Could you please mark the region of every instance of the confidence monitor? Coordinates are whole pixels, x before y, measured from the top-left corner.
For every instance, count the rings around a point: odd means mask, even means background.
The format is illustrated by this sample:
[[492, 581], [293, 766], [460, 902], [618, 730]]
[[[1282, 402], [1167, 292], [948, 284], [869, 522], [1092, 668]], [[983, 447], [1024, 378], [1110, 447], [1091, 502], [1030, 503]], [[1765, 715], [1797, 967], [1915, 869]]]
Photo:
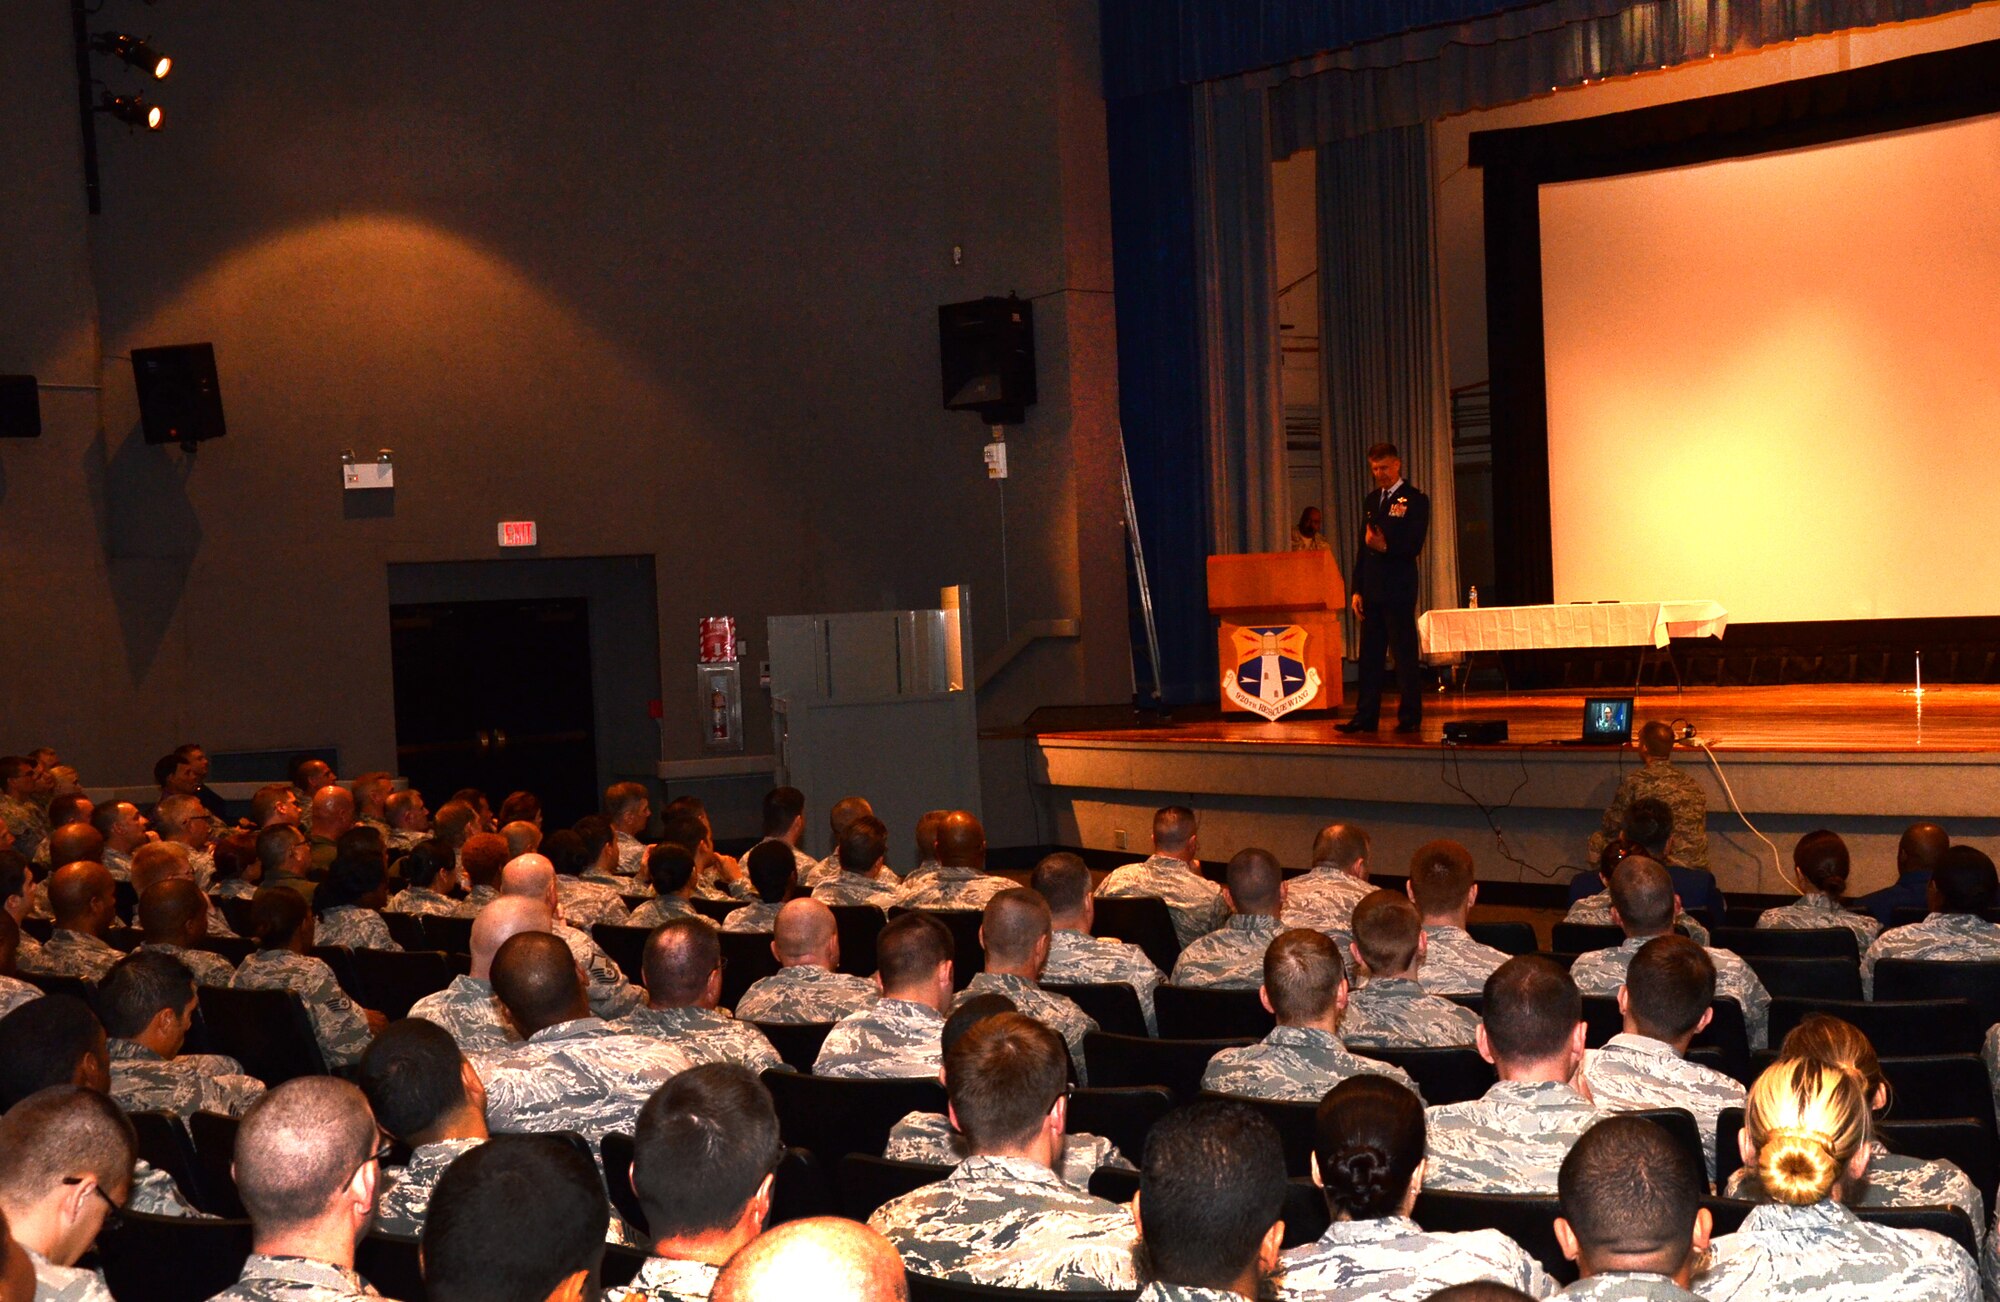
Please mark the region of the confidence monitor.
[[131, 355], [145, 441], [150, 444], [180, 443], [186, 447], [203, 440], [223, 437], [226, 432], [213, 346], [207, 342], [133, 349]]

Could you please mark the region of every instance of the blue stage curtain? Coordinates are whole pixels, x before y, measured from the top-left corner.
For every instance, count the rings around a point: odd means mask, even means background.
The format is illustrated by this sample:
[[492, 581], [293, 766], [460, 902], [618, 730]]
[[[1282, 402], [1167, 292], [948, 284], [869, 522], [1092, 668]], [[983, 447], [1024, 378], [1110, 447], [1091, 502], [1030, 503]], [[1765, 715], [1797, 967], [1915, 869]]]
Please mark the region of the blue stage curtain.
[[1284, 550], [1290, 529], [1276, 284], [1273, 197], [1265, 91], [1233, 81], [1208, 83], [1195, 88], [1193, 170], [1201, 314], [1202, 388], [1211, 550], [1223, 554]]
[[[1365, 449], [1377, 441], [1395, 442], [1402, 455], [1405, 477], [1431, 497], [1433, 523], [1421, 562], [1423, 608], [1458, 606], [1458, 570], [1455, 487], [1445, 360], [1436, 266], [1430, 128], [1417, 124], [1321, 145], [1316, 166], [1321, 285], [1320, 310], [1322, 393], [1334, 490], [1328, 532], [1346, 573], [1362, 531], [1361, 505], [1371, 486]], [[1349, 622], [1350, 648], [1358, 633]]]

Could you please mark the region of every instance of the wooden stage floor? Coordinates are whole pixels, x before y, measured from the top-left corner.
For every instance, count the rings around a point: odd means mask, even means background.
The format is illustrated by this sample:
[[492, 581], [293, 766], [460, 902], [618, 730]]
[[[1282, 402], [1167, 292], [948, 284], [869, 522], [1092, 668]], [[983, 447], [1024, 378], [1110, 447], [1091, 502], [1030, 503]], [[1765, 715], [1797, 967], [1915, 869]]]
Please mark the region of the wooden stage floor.
[[[1649, 719], [1687, 719], [1714, 751], [1801, 752], [1824, 754], [1937, 754], [2000, 753], [2000, 686], [1947, 684], [1927, 689], [1921, 701], [1904, 689], [1878, 685], [1826, 684], [1636, 692], [1635, 727]], [[1335, 730], [1340, 718], [1292, 718], [1270, 723], [1238, 716], [1221, 717], [1213, 707], [1184, 709], [1166, 721], [1122, 707], [1079, 707], [1040, 710], [1020, 731], [1049, 739], [1383, 748], [1437, 747], [1445, 721], [1456, 719], [1507, 719], [1510, 746], [1551, 743], [1580, 736], [1584, 692], [1440, 692], [1427, 697], [1422, 734], [1404, 736], [1393, 733], [1394, 703], [1385, 703], [1380, 733], [1349, 736]]]

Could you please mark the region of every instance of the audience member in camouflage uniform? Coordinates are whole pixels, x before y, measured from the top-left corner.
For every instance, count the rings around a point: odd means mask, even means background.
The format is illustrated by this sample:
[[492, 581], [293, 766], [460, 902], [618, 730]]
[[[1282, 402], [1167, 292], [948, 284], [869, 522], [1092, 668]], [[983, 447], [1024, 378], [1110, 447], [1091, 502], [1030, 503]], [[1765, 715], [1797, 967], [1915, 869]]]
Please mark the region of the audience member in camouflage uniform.
[[1859, 949], [1864, 952], [1881, 931], [1881, 925], [1868, 915], [1850, 910], [1844, 899], [1850, 874], [1849, 849], [1837, 834], [1823, 829], [1804, 834], [1795, 845], [1791, 858], [1799, 880], [1801, 897], [1797, 902], [1766, 910], [1758, 916], [1756, 927], [1769, 929], [1810, 930], [1845, 928], [1854, 932]]
[[172, 879], [149, 886], [139, 897], [137, 913], [143, 939], [138, 952], [164, 953], [187, 966], [201, 985], [228, 987], [235, 976], [235, 966], [226, 957], [194, 947], [206, 938], [211, 906], [192, 880]]
[[1664, 935], [1645, 942], [1633, 957], [1618, 996], [1624, 1031], [1585, 1055], [1581, 1078], [1598, 1108], [1610, 1112], [1684, 1107], [1692, 1114], [1702, 1140], [1708, 1179], [1713, 1180], [1716, 1169], [1715, 1137], [1717, 1119], [1723, 1110], [1743, 1107], [1746, 1091], [1736, 1080], [1685, 1058], [1690, 1042], [1711, 1020], [1716, 971], [1707, 951], [1684, 936]]
[[1368, 895], [1356, 908], [1351, 920], [1353, 935], [1349, 951], [1368, 975], [1367, 983], [1351, 991], [1341, 1030], [1344, 1042], [1361, 1047], [1459, 1047], [1473, 1045], [1479, 1020], [1469, 1009], [1425, 992], [1417, 979], [1427, 946], [1418, 910], [1404, 894], [1381, 889]]
[[[399, 867], [406, 886], [386, 905], [387, 911], [422, 916], [468, 917], [474, 914], [467, 902], [452, 895], [460, 883], [460, 870], [445, 846], [432, 838], [420, 842], [401, 858]], [[481, 843], [477, 852], [504, 854], [504, 839], [484, 833], [468, 837], [460, 855], [475, 854], [474, 842]]]
[[962, 1000], [981, 993], [998, 993], [1010, 999], [1018, 1010], [1060, 1034], [1066, 1043], [1078, 1081], [1087, 1084], [1083, 1047], [1085, 1036], [1099, 1029], [1097, 1023], [1066, 997], [1041, 990], [1038, 983], [1050, 947], [1051, 925], [1047, 903], [1033, 891], [1017, 887], [995, 894], [984, 910], [980, 932], [985, 961], [984, 970], [973, 977], [958, 999]]
[[834, 916], [827, 906], [810, 897], [791, 900], [779, 911], [772, 947], [781, 971], [752, 983], [738, 1000], [735, 1012], [740, 1021], [784, 1024], [831, 1023], [873, 1002], [880, 992], [870, 978], [835, 971], [840, 961], [839, 936]]
[[211, 1302], [352, 1302], [377, 1295], [354, 1269], [354, 1249], [371, 1224], [380, 1175], [377, 1122], [359, 1088], [333, 1076], [300, 1077], [272, 1089], [248, 1111], [237, 1132], [233, 1165], [239, 1195], [253, 1223], [253, 1248], [236, 1283]]
[[757, 1071], [784, 1066], [781, 1058], [762, 1032], [718, 1009], [723, 971], [718, 932], [701, 919], [680, 919], [664, 924], [649, 936], [644, 951], [644, 973], [649, 1002], [621, 1019], [617, 1029], [664, 1039], [692, 1063], [735, 1062]]
[[873, 905], [885, 908], [894, 902], [901, 884], [886, 864], [887, 827], [871, 815], [863, 815], [851, 820], [835, 841], [835, 852], [831, 859], [838, 870], [830, 874], [817, 873], [811, 890], [813, 898], [827, 905]]
[[478, 913], [471, 932], [469, 974], [456, 976], [445, 989], [426, 996], [413, 1003], [408, 1017], [424, 1019], [446, 1030], [464, 1054], [471, 1055], [505, 1049], [521, 1039], [490, 984], [493, 956], [512, 936], [525, 932], [551, 932], [553, 922], [543, 901], [511, 896], [497, 899]]
[[982, 910], [993, 896], [1016, 885], [1009, 879], [985, 874], [986, 841], [983, 827], [977, 818], [964, 811], [952, 811], [938, 828], [937, 843], [940, 866], [935, 872], [905, 880], [893, 901], [894, 906], [911, 909], [954, 910]]
[[593, 1016], [572, 955], [556, 938], [528, 931], [509, 938], [496, 953], [492, 967], [492, 984], [514, 1024], [527, 1036], [525, 1043], [478, 1056], [474, 1063], [487, 1088], [489, 1125], [497, 1132], [541, 1132], [573, 1130], [592, 1139], [613, 1131], [629, 1132], [639, 1110], [654, 1089], [695, 1062], [682, 1048], [651, 1036], [626, 1033]]
[[[1617, 922], [1612, 913], [1613, 905], [1608, 889], [1594, 893], [1574, 902], [1561, 921], [1575, 924], [1595, 926], [1616, 926]], [[1712, 938], [1708, 929], [1685, 911], [1676, 911], [1671, 924], [1697, 943], [1707, 946]]]
[[1111, 938], [1091, 936], [1094, 908], [1089, 869], [1075, 854], [1059, 853], [1046, 856], [1033, 871], [1032, 888], [1044, 898], [1050, 908], [1053, 929], [1048, 959], [1040, 979], [1051, 984], [1074, 985], [1128, 984], [1137, 996], [1148, 1034], [1158, 1034], [1154, 993], [1163, 977], [1143, 948]]
[[749, 900], [755, 896], [741, 862], [715, 852], [712, 828], [700, 801], [692, 797], [681, 797], [669, 803], [663, 818], [662, 841], [683, 845], [694, 854], [696, 862], [693, 897], [714, 900]]
[[107, 801], [94, 807], [91, 819], [92, 825], [104, 839], [103, 863], [117, 881], [130, 881], [132, 853], [149, 842], [150, 823], [134, 803], [123, 801]]
[[288, 990], [298, 995], [305, 1006], [321, 1051], [330, 1068], [352, 1065], [366, 1048], [373, 1031], [385, 1023], [380, 1014], [361, 1008], [340, 988], [332, 971], [324, 961], [308, 956], [315, 934], [311, 915], [304, 899], [281, 887], [261, 888], [252, 901], [253, 934], [259, 949], [244, 960], [231, 983], [234, 988]]
[[421, 791], [413, 787], [391, 793], [385, 800], [386, 821], [389, 829], [386, 835], [386, 843], [391, 852], [408, 852], [421, 841], [430, 837], [432, 832], [432, 821]]
[[729, 932], [771, 934], [775, 928], [777, 912], [793, 879], [795, 865], [786, 846], [776, 842], [765, 842], [754, 848], [744, 859], [745, 868], [757, 897], [754, 901], [730, 912], [725, 919], [722, 929]]
[[0, 757], [0, 821], [12, 835], [15, 849], [31, 861], [36, 859], [50, 832], [45, 806], [52, 784], [45, 773], [31, 760], [18, 756]]
[[[805, 821], [805, 798], [803, 792], [793, 787], [775, 787], [765, 794], [762, 809], [762, 836], [758, 844], [781, 844], [792, 854], [794, 879], [799, 886], [809, 889], [822, 862], [802, 849]], [[833, 842], [837, 849], [841, 831], [836, 827]]]
[[584, 838], [574, 831], [563, 829], [544, 836], [539, 853], [549, 860], [556, 872], [555, 885], [561, 915], [570, 924], [586, 931], [596, 924], [628, 925], [630, 915], [617, 887], [586, 879], [582, 876], [597, 863], [599, 856], [593, 856]]
[[1553, 1227], [1564, 1254], [1577, 1264], [1582, 1278], [1559, 1295], [1584, 1302], [1699, 1302], [1688, 1288], [1708, 1249], [1712, 1216], [1701, 1205], [1708, 1186], [1687, 1152], [1659, 1126], [1641, 1118], [1611, 1117], [1590, 1127], [1562, 1162], [1557, 1186], [1563, 1212]]
[[1490, 976], [1510, 955], [1474, 940], [1466, 930], [1468, 915], [1478, 896], [1473, 857], [1460, 843], [1440, 839], [1422, 845], [1412, 854], [1407, 892], [1422, 915], [1428, 949], [1418, 979], [1428, 993], [1442, 996], [1479, 994]]
[[657, 894], [632, 910], [626, 925], [650, 929], [676, 918], [703, 916], [690, 903], [696, 866], [694, 854], [686, 847], [670, 842], [661, 842], [649, 847], [645, 863], [646, 872]]
[[59, 867], [49, 879], [49, 900], [55, 916], [55, 929], [35, 957], [31, 971], [48, 975], [69, 976], [95, 983], [121, 955], [101, 937], [116, 922], [115, 887], [111, 874], [100, 864], [84, 860]]
[[1349, 939], [1349, 921], [1356, 905], [1374, 889], [1369, 882], [1370, 839], [1366, 831], [1356, 824], [1336, 823], [1324, 827], [1313, 840], [1311, 871], [1288, 881], [1282, 918], [1286, 928], [1307, 927], [1323, 931], [1344, 946]]
[[[0, 849], [0, 912], [17, 925], [30, 914], [32, 898], [35, 892], [34, 869], [25, 856], [13, 849]], [[14, 959], [25, 970], [33, 970], [40, 953], [39, 941], [25, 933], [19, 931]]]
[[1480, 1100], [1432, 1107], [1428, 1114], [1430, 1156], [1424, 1181], [1425, 1188], [1488, 1193], [1554, 1193], [1561, 1160], [1579, 1135], [1601, 1116], [1594, 1105], [1570, 1086], [1586, 1050], [1580, 991], [1556, 963], [1540, 955], [1511, 958], [1487, 982], [1477, 1047], [1495, 1065], [1499, 1079]]
[[[131, 882], [136, 898], [142, 898], [154, 886], [168, 881], [181, 880], [200, 889], [195, 867], [186, 846], [177, 842], [154, 842], [140, 847], [133, 857]], [[203, 931], [194, 937], [196, 942], [211, 937], [235, 939], [235, 934], [218, 910], [210, 909], [203, 918]]]
[[[1870, 1156], [1866, 1176], [1849, 1184], [1843, 1200], [1852, 1207], [1952, 1206], [1962, 1210], [1975, 1227], [1985, 1223], [1983, 1194], [1963, 1170], [1948, 1160], [1929, 1160], [1889, 1153], [1879, 1139], [1870, 1138], [1867, 1144]], [[1832, 1016], [1817, 1013], [1808, 1015], [1787, 1035], [1780, 1052], [1781, 1059], [1804, 1058], [1859, 1077], [1872, 1114], [1879, 1117], [1891, 1103], [1891, 1091], [1873, 1046], [1856, 1027]], [[1768, 1201], [1757, 1171], [1746, 1164], [1731, 1177], [1726, 1193], [1754, 1201]]]
[[129, 1112], [159, 1112], [184, 1117], [202, 1111], [238, 1116], [265, 1090], [262, 1083], [244, 1074], [241, 1064], [227, 1056], [180, 1053], [198, 1007], [192, 973], [176, 959], [161, 953], [138, 952], [119, 960], [100, 982], [92, 1000], [108, 1036], [111, 1097]]
[[1204, 1089], [1243, 1097], [1289, 1101], [1318, 1101], [1333, 1084], [1352, 1076], [1371, 1073], [1387, 1076], [1417, 1093], [1415, 1083], [1399, 1068], [1347, 1052], [1337, 1032], [1349, 997], [1344, 966], [1334, 942], [1321, 931], [1300, 928], [1283, 932], [1265, 952], [1262, 999], [1279, 1023], [1258, 1045], [1221, 1050], [1210, 1060], [1201, 1082]]
[[882, 1234], [860, 1222], [829, 1215], [791, 1221], [770, 1229], [739, 1251], [716, 1277], [711, 1295], [715, 1302], [762, 1302], [766, 1299], [812, 1298], [814, 1302], [900, 1302], [908, 1295], [907, 1274], [897, 1250]]
[[1317, 1241], [1284, 1252], [1270, 1284], [1276, 1298], [1351, 1301], [1378, 1297], [1393, 1302], [1419, 1302], [1441, 1288], [1490, 1279], [1539, 1298], [1551, 1295], [1555, 1287], [1540, 1265], [1511, 1239], [1493, 1229], [1459, 1233], [1433, 1233], [1411, 1220], [1426, 1155], [1425, 1113], [1421, 1100], [1407, 1088], [1385, 1077], [1368, 1075], [1344, 1080], [1328, 1091], [1315, 1121], [1315, 1179], [1322, 1189], [1332, 1224]]
[[42, 996], [43, 992], [39, 987], [5, 973], [12, 968], [14, 950], [19, 934], [18, 927], [11, 918], [0, 915], [0, 1019], [24, 1004]]
[[585, 931], [564, 921], [557, 903], [555, 872], [548, 858], [534, 852], [514, 858], [500, 872], [500, 895], [540, 901], [556, 920], [551, 930], [567, 945], [587, 980], [592, 1012], [604, 1019], [615, 1019], [626, 1015], [641, 1004], [644, 994], [630, 985], [620, 968]]
[[1932, 914], [1923, 921], [1887, 930], [1869, 946], [1860, 963], [1864, 994], [1872, 1000], [1875, 964], [1884, 959], [1931, 961], [2000, 961], [2000, 926], [1985, 920], [1983, 913], [1994, 906], [2000, 887], [1992, 859], [1969, 845], [1955, 845], [1944, 853], [1933, 872], [1929, 889]]
[[610, 785], [604, 792], [602, 817], [606, 820], [614, 848], [612, 866], [617, 875], [637, 882], [645, 879], [646, 856], [649, 847], [638, 839], [638, 834], [645, 830], [652, 818], [650, 794], [644, 784], [636, 782], [621, 782]]
[[[797, 881], [808, 890], [815, 890], [821, 883], [834, 879], [843, 869], [839, 853], [839, 848], [848, 830], [857, 819], [875, 817], [871, 803], [863, 797], [851, 796], [837, 801], [829, 811], [831, 852], [824, 858], [799, 867]], [[894, 873], [890, 871], [884, 877], [895, 885]], [[800, 825], [802, 833], [803, 819], [801, 814]]]
[[1600, 829], [1591, 836], [1587, 853], [1595, 861], [1606, 845], [1624, 833], [1628, 809], [1641, 799], [1657, 799], [1666, 805], [1672, 815], [1672, 830], [1666, 847], [1669, 861], [1696, 869], [1707, 869], [1706, 797], [1697, 781], [1673, 765], [1674, 738], [1669, 725], [1651, 720], [1641, 727], [1637, 741], [1643, 757], [1642, 766], [1623, 776], [1603, 817]]
[[[153, 821], [163, 844], [179, 845], [186, 851], [197, 886], [205, 886], [213, 877], [213, 857], [211, 844], [216, 826], [216, 818], [194, 794], [168, 794], [160, 801], [152, 813]], [[184, 768], [185, 761], [175, 761]]]
[[709, 1297], [722, 1266], [759, 1235], [771, 1207], [775, 1169], [783, 1153], [777, 1120], [767, 1091], [744, 1067], [711, 1063], [681, 1074], [651, 1098], [641, 1112], [635, 1129], [632, 1183], [652, 1236], [651, 1253], [629, 1288], [607, 1290], [605, 1302], [698, 1302]]
[[1056, 1174], [1067, 1113], [1067, 1074], [1061, 1040], [1052, 1030], [1021, 1014], [1003, 1014], [980, 1021], [954, 1045], [946, 1067], [952, 1109], [974, 1152], [943, 1180], [889, 1201], [868, 1220], [895, 1245], [909, 1271], [930, 1277], [1002, 1287], [1046, 1289], [1126, 1289], [1136, 1287], [1133, 1221], [1123, 1208], [1073, 1189]]
[[[92, 1089], [65, 1084], [30, 1094], [0, 1117], [0, 1209], [12, 1239], [27, 1253], [34, 1274], [33, 1298], [40, 1302], [111, 1302], [112, 1297], [99, 1274], [74, 1264], [90, 1250], [104, 1222], [123, 1206], [131, 1186], [136, 1147], [131, 1124], [110, 1100]], [[10, 1270], [3, 1284], [10, 1296], [26, 1299], [27, 1293], [12, 1290], [19, 1278]]]
[[1149, 1282], [1139, 1297], [1147, 1302], [1236, 1302], [1265, 1295], [1261, 1285], [1277, 1264], [1285, 1228], [1282, 1218], [1287, 1189], [1283, 1148], [1271, 1123], [1251, 1109], [1238, 1104], [1205, 1102], [1167, 1116], [1149, 1133], [1139, 1194], [1132, 1207]]
[[875, 1003], [843, 1018], [830, 1032], [815, 1062], [813, 1074], [846, 1078], [934, 1078], [942, 1067], [939, 1039], [954, 988], [954, 945], [950, 931], [934, 918], [919, 913], [902, 915], [890, 921], [877, 938], [877, 962], [882, 995]]
[[[1646, 941], [1671, 932], [1675, 898], [1670, 877], [1663, 865], [1634, 854], [1621, 861], [1613, 871], [1609, 895], [1626, 939], [1620, 946], [1583, 955], [1572, 966], [1570, 976], [1586, 995], [1613, 996], [1625, 981], [1625, 969]], [[1732, 1000], [1742, 1009], [1751, 1049], [1761, 1049], [1767, 1046], [1770, 996], [1752, 969], [1730, 950], [1707, 948], [1716, 972], [1716, 996]]]
[[1980, 1295], [1977, 1271], [1965, 1250], [1940, 1234], [1866, 1224], [1843, 1204], [1852, 1185], [1867, 1176], [1870, 1115], [1863, 1084], [1858, 1075], [1805, 1058], [1782, 1059], [1764, 1072], [1750, 1091], [1743, 1134], [1746, 1162], [1773, 1203], [1754, 1208], [1737, 1232], [1714, 1240], [1707, 1265], [1692, 1285], [1709, 1302], [1738, 1302], [1797, 1297], [1837, 1297], [1855, 1302], [1895, 1302], [1918, 1298], [1971, 1302]]
[[1224, 926], [1231, 913], [1222, 888], [1201, 875], [1199, 868], [1197, 820], [1193, 810], [1176, 806], [1156, 810], [1152, 829], [1153, 854], [1145, 861], [1116, 869], [1102, 880], [1095, 891], [1097, 898], [1159, 898], [1165, 903], [1178, 939], [1184, 949], [1199, 938]]
[[1173, 985], [1189, 988], [1254, 990], [1261, 983], [1264, 951], [1284, 928], [1279, 919], [1287, 897], [1281, 869], [1273, 855], [1262, 849], [1248, 848], [1237, 853], [1227, 865], [1225, 897], [1232, 912], [1222, 927], [1184, 946], [1171, 975]]

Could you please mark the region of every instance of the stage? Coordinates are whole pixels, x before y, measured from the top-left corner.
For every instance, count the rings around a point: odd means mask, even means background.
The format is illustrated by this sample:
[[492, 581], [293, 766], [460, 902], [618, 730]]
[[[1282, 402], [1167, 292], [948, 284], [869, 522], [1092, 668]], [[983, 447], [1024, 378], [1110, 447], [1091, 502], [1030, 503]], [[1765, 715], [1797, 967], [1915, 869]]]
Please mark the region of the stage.
[[[1144, 853], [1151, 809], [1169, 803], [1189, 804], [1202, 814], [1202, 857], [1224, 858], [1247, 845], [1263, 845], [1289, 864], [1306, 863], [1313, 831], [1330, 820], [1358, 820], [1375, 835], [1374, 866], [1400, 874], [1411, 850], [1432, 836], [1450, 836], [1473, 849], [1482, 880], [1560, 885], [1585, 863], [1585, 843], [1623, 772], [1639, 762], [1635, 749], [1558, 744], [1580, 735], [1583, 692], [1434, 693], [1420, 735], [1339, 733], [1329, 717], [1261, 721], [1192, 708], [1166, 720], [1122, 708], [1040, 710], [1023, 730], [1034, 792], [1054, 841]], [[1771, 851], [1732, 811], [1723, 775], [1742, 809], [1785, 857], [1798, 834], [1824, 825], [1842, 833], [1853, 852], [1855, 894], [1892, 881], [1894, 839], [1910, 819], [1943, 820], [1957, 839], [1983, 842], [2000, 832], [2000, 686], [1945, 684], [1920, 698], [1884, 685], [1828, 685], [1645, 690], [1636, 693], [1635, 721], [1688, 719], [1715, 755], [1684, 745], [1675, 758], [1708, 794], [1711, 864], [1726, 891], [1782, 896], [1790, 892]], [[1491, 746], [1445, 746], [1442, 725], [1451, 719], [1506, 719], [1510, 740]]]

